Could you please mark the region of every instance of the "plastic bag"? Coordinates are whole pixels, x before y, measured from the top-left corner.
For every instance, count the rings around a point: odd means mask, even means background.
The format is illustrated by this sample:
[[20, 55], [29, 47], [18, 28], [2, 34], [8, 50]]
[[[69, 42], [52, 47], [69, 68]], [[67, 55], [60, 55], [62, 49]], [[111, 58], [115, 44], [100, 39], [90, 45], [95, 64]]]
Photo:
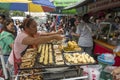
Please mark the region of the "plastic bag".
[[99, 80], [100, 74], [102, 67], [101, 65], [88, 65], [84, 66], [81, 66], [82, 69], [83, 67], [83, 76], [89, 76], [89, 79], [87, 80]]
[[100, 71], [96, 69], [92, 68], [89, 68], [89, 80], [99, 80], [100, 76]]
[[102, 66], [100, 65], [90, 65], [88, 66], [89, 70], [89, 74], [88, 72], [89, 76], [89, 80], [99, 80], [100, 76], [100, 73], [102, 69]]

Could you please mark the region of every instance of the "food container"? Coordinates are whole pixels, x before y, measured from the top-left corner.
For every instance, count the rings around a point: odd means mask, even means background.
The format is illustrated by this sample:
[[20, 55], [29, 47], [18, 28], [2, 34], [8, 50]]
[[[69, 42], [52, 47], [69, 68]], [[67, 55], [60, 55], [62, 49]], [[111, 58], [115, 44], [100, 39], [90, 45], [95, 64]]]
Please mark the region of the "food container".
[[29, 70], [25, 69], [27, 70], [20, 70], [18, 74], [16, 76], [16, 80], [36, 80], [34, 79], [39, 80], [43, 80], [43, 74], [41, 72], [43, 71], [40, 69], [35, 69]]
[[63, 53], [64, 58], [66, 65], [82, 65], [91, 64], [95, 64], [96, 62], [93, 57], [92, 57], [88, 54], [84, 52], [83, 53], [75, 52], [76, 53], [72, 52], [74, 53]]
[[102, 56], [98, 56], [97, 59], [99, 64], [102, 65], [103, 69], [108, 65], [114, 65], [115, 61], [114, 59], [109, 61], [110, 60], [105, 60]]
[[102, 58], [107, 61], [110, 62], [114, 60], [115, 56], [114, 54], [110, 53], [104, 53], [106, 54], [101, 54], [101, 58]]

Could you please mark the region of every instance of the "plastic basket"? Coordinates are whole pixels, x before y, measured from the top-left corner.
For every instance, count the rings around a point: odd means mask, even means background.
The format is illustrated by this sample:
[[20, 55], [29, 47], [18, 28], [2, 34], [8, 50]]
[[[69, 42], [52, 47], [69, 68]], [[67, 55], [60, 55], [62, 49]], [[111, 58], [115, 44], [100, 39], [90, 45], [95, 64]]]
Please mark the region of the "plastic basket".
[[102, 65], [103, 69], [104, 68], [108, 65], [114, 65], [115, 61], [114, 60], [110, 61], [105, 60], [102, 58], [100, 57], [102, 56], [98, 56], [97, 59], [99, 64]]

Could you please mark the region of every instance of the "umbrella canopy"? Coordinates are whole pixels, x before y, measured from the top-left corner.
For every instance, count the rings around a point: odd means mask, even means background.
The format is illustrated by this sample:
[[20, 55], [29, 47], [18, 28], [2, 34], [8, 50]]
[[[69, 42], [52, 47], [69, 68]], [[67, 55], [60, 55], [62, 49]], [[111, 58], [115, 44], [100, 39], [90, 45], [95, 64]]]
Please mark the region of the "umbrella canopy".
[[12, 3], [10, 2], [23, 2], [21, 3], [25, 2], [24, 3], [33, 1], [31, 0], [0, 0], [0, 2], [8, 3], [8, 2]]
[[[0, 8], [1, 8], [9, 10], [16, 10], [23, 11], [36, 12], [50, 12], [55, 10], [55, 6], [48, 0], [46, 0], [42, 2], [40, 1], [42, 0], [32, 0], [34, 1], [26, 0], [0, 0]], [[9, 2], [6, 2], [7, 1]]]

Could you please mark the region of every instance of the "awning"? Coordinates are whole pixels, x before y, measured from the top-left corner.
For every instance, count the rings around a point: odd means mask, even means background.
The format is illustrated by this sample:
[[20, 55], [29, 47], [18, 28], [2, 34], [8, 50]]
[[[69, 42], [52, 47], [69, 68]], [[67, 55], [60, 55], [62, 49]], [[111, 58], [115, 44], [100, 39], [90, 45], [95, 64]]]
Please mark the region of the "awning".
[[54, 0], [53, 2], [56, 7], [65, 7], [75, 3], [81, 1], [79, 0]]
[[76, 3], [66, 7], [63, 9], [67, 9], [78, 8], [87, 4], [88, 3], [93, 2], [93, 0], [80, 0], [80, 1]]
[[69, 10], [62, 10], [62, 13], [65, 14], [77, 14], [77, 10], [75, 9], [71, 9]]
[[95, 12], [103, 10], [111, 9], [119, 7], [118, 8], [120, 7], [120, 0], [100, 0], [102, 1], [98, 1], [94, 3], [92, 3], [88, 5], [88, 12]]

